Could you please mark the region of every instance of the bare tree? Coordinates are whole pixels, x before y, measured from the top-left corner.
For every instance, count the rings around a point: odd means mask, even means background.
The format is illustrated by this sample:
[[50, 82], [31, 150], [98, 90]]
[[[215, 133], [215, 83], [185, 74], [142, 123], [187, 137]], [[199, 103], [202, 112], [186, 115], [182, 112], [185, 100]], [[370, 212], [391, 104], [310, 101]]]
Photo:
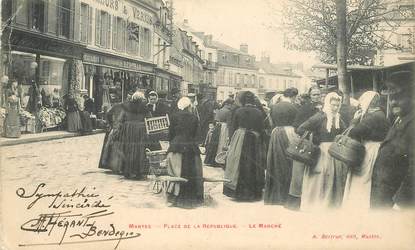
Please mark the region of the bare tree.
[[[347, 25], [346, 30], [347, 52], [348, 64], [371, 65], [377, 50], [391, 48], [400, 49], [400, 45], [394, 43], [390, 37], [405, 20], [401, 18], [403, 13], [396, 6], [396, 0], [347, 0], [347, 11], [346, 15]], [[305, 51], [314, 51], [318, 52], [321, 61], [328, 63], [336, 63], [337, 59], [336, 46], [336, 0], [286, 0], [281, 15], [283, 26], [278, 28], [283, 28], [287, 47], [291, 49]]]

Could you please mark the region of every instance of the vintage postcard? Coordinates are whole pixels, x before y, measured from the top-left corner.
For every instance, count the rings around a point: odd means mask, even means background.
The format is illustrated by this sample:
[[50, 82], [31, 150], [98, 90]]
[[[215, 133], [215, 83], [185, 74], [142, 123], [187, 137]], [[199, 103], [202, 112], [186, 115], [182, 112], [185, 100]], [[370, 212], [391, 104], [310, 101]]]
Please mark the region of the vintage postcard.
[[1, 4], [0, 91], [0, 248], [5, 250], [158, 249], [415, 249], [415, 185], [414, 142], [415, 2], [410, 0], [124, 0], [2, 0]]

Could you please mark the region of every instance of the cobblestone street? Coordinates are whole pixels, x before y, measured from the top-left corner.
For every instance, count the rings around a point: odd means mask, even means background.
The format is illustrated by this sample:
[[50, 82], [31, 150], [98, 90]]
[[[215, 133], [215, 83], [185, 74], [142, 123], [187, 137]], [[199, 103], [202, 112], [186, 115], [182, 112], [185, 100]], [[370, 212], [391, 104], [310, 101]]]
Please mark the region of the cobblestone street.
[[[3, 168], [2, 176], [5, 186], [15, 185], [13, 187], [32, 185], [36, 183], [46, 183], [48, 188], [52, 190], [63, 187], [75, 187], [86, 186], [95, 187], [101, 194], [117, 194], [114, 198], [114, 202], [122, 206], [126, 206], [140, 208], [162, 208], [166, 206], [161, 195], [156, 195], [152, 192], [149, 180], [145, 181], [128, 180], [122, 176], [112, 174], [110, 170], [97, 169], [104, 134], [97, 135], [71, 138], [67, 139], [47, 141], [42, 143], [26, 144], [5, 148], [4, 152], [3, 163], [6, 168]], [[223, 174], [223, 170], [218, 168], [205, 167], [204, 172], [204, 176], [222, 178]], [[205, 189], [210, 193], [221, 192], [221, 183], [206, 183]]]
[[[290, 242], [300, 242], [325, 247], [330, 246], [330, 241], [313, 241], [312, 236], [316, 234], [335, 232], [343, 235], [350, 232], [380, 234], [381, 239], [387, 243], [394, 244], [390, 240], [399, 235], [393, 228], [406, 226], [411, 227], [410, 223], [403, 224], [404, 216], [386, 217], [374, 214], [368, 219], [363, 215], [354, 215], [354, 219], [367, 219], [368, 223], [364, 229], [355, 227], [349, 216], [338, 217], [334, 213], [311, 217], [306, 213], [293, 212], [278, 206], [264, 206], [262, 201], [251, 203], [236, 202], [222, 195], [222, 183], [205, 183], [205, 206], [191, 210], [168, 207], [163, 196], [152, 192], [150, 188], [150, 181], [141, 181], [127, 180], [121, 176], [111, 174], [97, 167], [104, 134], [93, 135], [11, 146], [2, 148], [1, 175], [1, 210], [2, 234], [4, 238], [5, 249], [55, 249], [65, 230], [56, 227], [50, 236], [27, 230], [27, 222], [36, 218], [43, 213], [59, 213], [69, 211], [86, 214], [103, 210], [98, 208], [73, 209], [63, 208], [54, 209], [49, 206], [55, 198], [46, 196], [39, 198], [41, 194], [72, 193], [86, 186], [85, 194], [98, 194], [103, 203], [109, 205], [106, 209], [114, 214], [97, 218], [97, 226], [108, 229], [108, 225], [113, 224], [116, 229], [142, 234], [138, 239], [124, 239], [116, 249], [137, 249], [140, 245], [144, 249], [150, 248], [175, 249], [180, 245], [185, 249], [200, 245], [221, 249], [231, 246], [240, 249], [270, 249], [274, 242], [284, 242], [286, 249], [290, 249]], [[204, 166], [204, 177], [223, 178], [223, 169]], [[114, 249], [118, 241], [101, 241], [92, 246], [102, 249]], [[93, 244], [61, 244], [58, 249], [87, 249]], [[405, 234], [399, 234], [401, 241], [412, 242], [409, 228]], [[70, 230], [83, 230], [70, 227], [62, 242], [75, 241], [70, 238]], [[377, 240], [368, 241], [358, 240], [359, 244], [378, 244]], [[302, 228], [302, 234], [296, 233], [299, 225], [303, 225], [305, 220], [309, 226]], [[41, 243], [53, 243], [49, 246], [25, 245]], [[32, 197], [40, 183], [46, 184]], [[83, 202], [66, 198], [65, 203]], [[331, 231], [326, 228], [336, 222]], [[32, 228], [40, 226], [33, 222]], [[386, 223], [390, 226], [387, 228], [381, 227]], [[33, 207], [29, 208], [29, 203], [34, 203]], [[25, 248], [17, 246], [24, 243]]]

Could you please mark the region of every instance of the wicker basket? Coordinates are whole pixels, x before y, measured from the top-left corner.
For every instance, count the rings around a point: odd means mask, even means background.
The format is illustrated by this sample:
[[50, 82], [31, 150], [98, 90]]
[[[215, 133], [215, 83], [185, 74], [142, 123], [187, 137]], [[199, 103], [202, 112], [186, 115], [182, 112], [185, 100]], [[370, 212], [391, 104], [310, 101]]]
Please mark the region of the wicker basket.
[[148, 149], [146, 152], [149, 164], [149, 174], [152, 175], [158, 176], [162, 175], [166, 175], [168, 174], [167, 169], [167, 159], [166, 161], [167, 155], [167, 150], [150, 151]]

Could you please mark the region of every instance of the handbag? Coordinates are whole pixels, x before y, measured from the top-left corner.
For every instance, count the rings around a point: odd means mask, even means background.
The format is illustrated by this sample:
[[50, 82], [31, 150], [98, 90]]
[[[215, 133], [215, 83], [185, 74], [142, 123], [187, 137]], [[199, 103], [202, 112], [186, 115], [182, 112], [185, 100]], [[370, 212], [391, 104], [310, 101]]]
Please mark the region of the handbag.
[[363, 144], [356, 140], [348, 136], [349, 132], [354, 127], [350, 127], [341, 134], [336, 136], [334, 142], [330, 146], [328, 151], [331, 156], [336, 159], [345, 163], [350, 167], [352, 167], [354, 171], [359, 171], [363, 160], [365, 155], [365, 148]]
[[[314, 166], [316, 163], [318, 159], [320, 153], [320, 149], [319, 146], [313, 144], [312, 139], [313, 141], [313, 134], [308, 131], [306, 131], [302, 137], [298, 138], [294, 138], [292, 144], [290, 144], [286, 151], [287, 156], [292, 159], [303, 163], [310, 166]], [[309, 139], [305, 138], [310, 134]]]
[[215, 160], [216, 163], [220, 164], [225, 165], [227, 156], [227, 151], [223, 151], [216, 155]]

